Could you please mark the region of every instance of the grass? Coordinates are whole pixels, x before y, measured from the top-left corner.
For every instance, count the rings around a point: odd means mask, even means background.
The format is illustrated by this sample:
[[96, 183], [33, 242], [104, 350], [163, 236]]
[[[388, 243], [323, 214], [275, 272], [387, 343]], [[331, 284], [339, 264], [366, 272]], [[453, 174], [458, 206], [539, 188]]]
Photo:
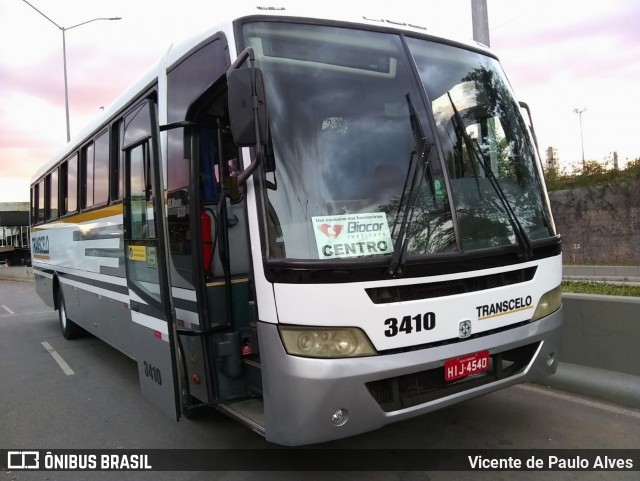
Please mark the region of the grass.
[[640, 297], [640, 286], [635, 286], [611, 284], [601, 282], [579, 281], [563, 281], [562, 286], [563, 292], [580, 293], [602, 295], [624, 296], [635, 297]]

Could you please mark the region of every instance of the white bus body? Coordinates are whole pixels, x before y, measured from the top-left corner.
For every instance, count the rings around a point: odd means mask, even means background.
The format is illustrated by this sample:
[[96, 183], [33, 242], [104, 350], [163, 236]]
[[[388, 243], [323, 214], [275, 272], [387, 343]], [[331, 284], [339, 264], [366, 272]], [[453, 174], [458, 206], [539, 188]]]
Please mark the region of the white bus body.
[[375, 19], [322, 18], [291, 11], [258, 8], [171, 48], [153, 69], [34, 175], [32, 183], [32, 254], [37, 293], [58, 312], [64, 337], [72, 338], [89, 331], [137, 361], [142, 393], [172, 416], [190, 415], [211, 407], [222, 410], [280, 445], [303, 445], [347, 437], [556, 372], [563, 312], [560, 305], [561, 249], [551, 215], [535, 143], [496, 58], [482, 46], [435, 37], [421, 27]]

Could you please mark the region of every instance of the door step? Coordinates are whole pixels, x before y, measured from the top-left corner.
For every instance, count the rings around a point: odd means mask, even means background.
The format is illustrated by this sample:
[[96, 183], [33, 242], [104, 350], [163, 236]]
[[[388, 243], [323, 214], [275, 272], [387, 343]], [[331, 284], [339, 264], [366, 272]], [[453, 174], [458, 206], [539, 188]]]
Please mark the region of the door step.
[[262, 399], [256, 398], [252, 398], [226, 404], [220, 404], [215, 407], [222, 412], [244, 424], [255, 432], [263, 436], [265, 435], [265, 424], [264, 405]]

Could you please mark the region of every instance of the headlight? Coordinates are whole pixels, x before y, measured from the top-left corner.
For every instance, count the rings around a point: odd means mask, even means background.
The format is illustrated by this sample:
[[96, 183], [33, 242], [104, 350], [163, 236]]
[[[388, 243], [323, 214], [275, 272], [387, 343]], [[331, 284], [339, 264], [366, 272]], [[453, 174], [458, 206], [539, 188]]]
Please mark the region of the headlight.
[[333, 358], [354, 357], [375, 355], [376, 352], [364, 332], [356, 328], [328, 328], [293, 326], [280, 326], [279, 330], [284, 347], [288, 354], [298, 356], [318, 358]]
[[562, 296], [561, 298], [562, 290], [560, 285], [552, 290], [544, 294], [541, 298], [537, 306], [533, 316], [532, 321], [535, 321], [541, 318], [549, 315], [558, 310], [562, 304]]

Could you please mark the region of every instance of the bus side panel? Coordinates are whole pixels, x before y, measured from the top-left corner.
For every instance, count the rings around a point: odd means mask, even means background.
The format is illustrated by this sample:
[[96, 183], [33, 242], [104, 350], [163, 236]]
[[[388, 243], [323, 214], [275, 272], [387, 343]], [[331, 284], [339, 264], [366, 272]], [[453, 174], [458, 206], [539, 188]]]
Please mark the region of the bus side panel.
[[34, 279], [35, 289], [39, 297], [43, 300], [46, 305], [52, 309], [55, 309], [53, 293], [53, 282], [52, 275], [45, 272], [37, 268], [33, 268]]
[[132, 312], [132, 338], [134, 342], [134, 356], [137, 361], [140, 386], [144, 396], [163, 412], [174, 419], [177, 415], [177, 409], [174, 391], [174, 382], [171, 361], [171, 352], [167, 333], [166, 322], [138, 312]]
[[[131, 314], [127, 306], [120, 301], [82, 289], [78, 289], [79, 304], [73, 311], [76, 315], [68, 308], [69, 318], [89, 332], [122, 352], [126, 355], [133, 358], [134, 347], [133, 343]], [[68, 289], [65, 287], [65, 296]]]

